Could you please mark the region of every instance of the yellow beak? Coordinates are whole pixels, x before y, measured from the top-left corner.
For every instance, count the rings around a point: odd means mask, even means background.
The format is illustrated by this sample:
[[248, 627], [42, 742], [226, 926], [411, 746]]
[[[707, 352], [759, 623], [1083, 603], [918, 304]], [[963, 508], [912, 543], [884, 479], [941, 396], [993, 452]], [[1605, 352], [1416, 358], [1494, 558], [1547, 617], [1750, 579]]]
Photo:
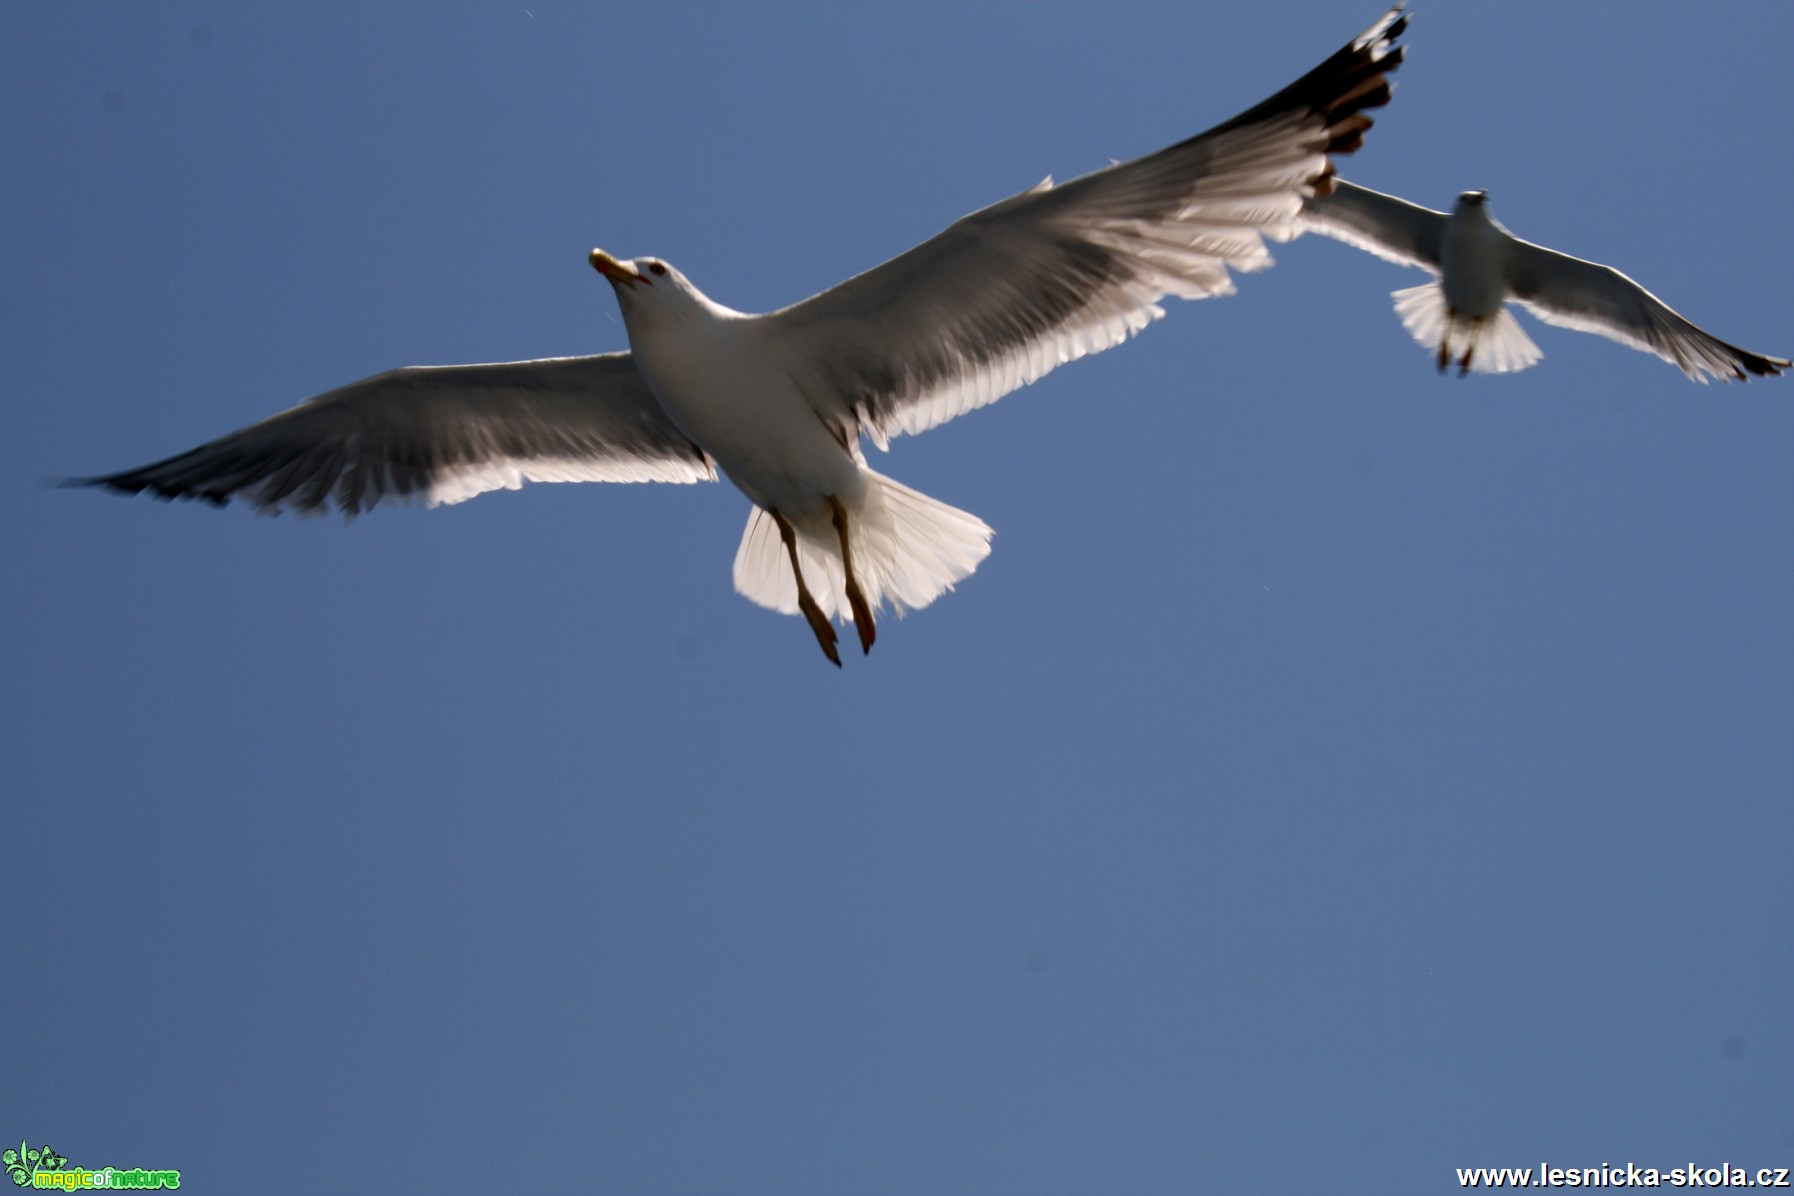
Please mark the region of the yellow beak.
[[594, 248], [589, 255], [590, 264], [601, 274], [614, 283], [626, 284], [632, 287], [638, 283], [647, 281], [642, 274], [626, 263], [617, 259], [601, 250]]

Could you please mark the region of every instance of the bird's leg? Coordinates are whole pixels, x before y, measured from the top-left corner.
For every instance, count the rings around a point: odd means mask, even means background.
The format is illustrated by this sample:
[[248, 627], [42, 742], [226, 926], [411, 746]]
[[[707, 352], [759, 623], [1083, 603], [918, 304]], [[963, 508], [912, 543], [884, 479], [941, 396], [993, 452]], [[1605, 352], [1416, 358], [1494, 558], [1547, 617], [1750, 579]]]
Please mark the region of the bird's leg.
[[1471, 362], [1475, 351], [1477, 340], [1477, 334], [1481, 332], [1482, 324], [1480, 320], [1473, 324], [1473, 333], [1468, 342], [1459, 363], [1458, 377], [1463, 378], [1470, 372]]
[[799, 563], [795, 531], [787, 519], [777, 510], [770, 510], [790, 559], [797, 585], [799, 608], [809, 624], [824, 653], [838, 668], [842, 665], [836, 645], [836, 634], [828, 619], [824, 615], [805, 584]]
[[1445, 320], [1445, 326], [1439, 343], [1437, 355], [1437, 373], [1444, 375], [1452, 359], [1453, 333], [1457, 330], [1458, 320], [1456, 309], [1448, 305]]
[[876, 638], [876, 630], [872, 613], [854, 574], [849, 534], [848, 517], [845, 507], [837, 497], [831, 495], [829, 499], [834, 524], [839, 536], [846, 581], [845, 589], [864, 654], [868, 654]]

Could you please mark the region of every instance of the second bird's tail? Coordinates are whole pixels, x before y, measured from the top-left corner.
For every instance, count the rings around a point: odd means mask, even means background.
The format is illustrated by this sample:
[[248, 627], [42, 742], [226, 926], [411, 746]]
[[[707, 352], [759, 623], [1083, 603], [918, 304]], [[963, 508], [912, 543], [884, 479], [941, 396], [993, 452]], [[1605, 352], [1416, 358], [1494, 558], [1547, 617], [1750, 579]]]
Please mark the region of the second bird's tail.
[[1442, 372], [1449, 364], [1468, 360], [1470, 371], [1492, 373], [1517, 371], [1535, 364], [1543, 354], [1504, 304], [1492, 318], [1478, 322], [1451, 316], [1440, 284], [1436, 281], [1393, 292], [1395, 308], [1404, 326], [1420, 344], [1437, 352]]

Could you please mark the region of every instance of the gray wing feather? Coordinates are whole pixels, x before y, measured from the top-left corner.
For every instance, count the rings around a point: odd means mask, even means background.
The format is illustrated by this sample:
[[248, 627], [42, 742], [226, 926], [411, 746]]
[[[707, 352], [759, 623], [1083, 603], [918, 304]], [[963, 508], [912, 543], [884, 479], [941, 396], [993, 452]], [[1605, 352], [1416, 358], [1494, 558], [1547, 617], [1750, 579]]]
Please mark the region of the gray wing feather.
[[769, 335], [820, 416], [851, 434], [866, 431], [881, 447], [894, 435], [919, 432], [994, 400], [1067, 361], [1117, 345], [1164, 313], [1157, 301], [1168, 295], [1193, 299], [1232, 292], [1229, 270], [1250, 271], [1270, 264], [1263, 237], [1293, 235], [1302, 201], [1331, 184], [1331, 155], [1354, 151], [1372, 122], [1365, 110], [1387, 103], [1406, 19], [1396, 10], [1290, 87], [1229, 122], [1168, 149], [1055, 186], [1050, 181], [961, 219], [934, 239], [804, 302], [764, 317]]
[[1790, 361], [1751, 352], [1721, 340], [1688, 321], [1640, 285], [1616, 269], [1513, 238], [1507, 243], [1504, 273], [1510, 297], [1544, 322], [1604, 336], [1655, 355], [1681, 368], [1692, 380], [1706, 382], [1706, 375], [1726, 380], [1745, 380], [1748, 374], [1774, 375], [1789, 367]]
[[1304, 205], [1301, 224], [1304, 231], [1318, 232], [1401, 265], [1422, 267], [1437, 273], [1442, 271], [1442, 237], [1449, 215], [1336, 178], [1331, 194], [1313, 198]]
[[333, 504], [350, 517], [384, 502], [457, 502], [480, 493], [532, 481], [692, 482], [716, 479], [714, 465], [664, 414], [626, 352], [605, 355], [457, 366], [402, 368], [358, 381], [178, 456], [142, 468], [70, 482], [132, 493], [148, 490], [161, 498], [203, 499], [222, 506], [234, 497], [269, 512], [321, 513]]

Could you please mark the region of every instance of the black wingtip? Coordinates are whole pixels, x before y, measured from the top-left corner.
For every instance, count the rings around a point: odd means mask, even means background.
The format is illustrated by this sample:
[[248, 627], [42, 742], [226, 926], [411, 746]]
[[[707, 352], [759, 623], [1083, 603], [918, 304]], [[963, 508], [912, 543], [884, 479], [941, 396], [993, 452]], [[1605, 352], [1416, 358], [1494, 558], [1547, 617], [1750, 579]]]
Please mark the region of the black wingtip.
[[85, 477], [44, 478], [40, 484], [57, 489], [99, 488], [117, 494], [132, 496], [146, 492], [159, 501], [172, 502], [177, 500], [202, 501], [214, 507], [228, 506], [232, 498], [229, 493], [184, 488], [153, 482], [134, 471], [122, 474]]
[[[53, 477], [42, 479], [41, 485], [59, 489], [80, 489], [95, 488], [108, 490], [117, 494], [133, 495], [151, 487], [149, 483], [126, 474], [79, 477]], [[160, 495], [160, 497], [172, 497], [172, 495]]]
[[1375, 123], [1366, 111], [1388, 105], [1394, 93], [1390, 75], [1404, 63], [1406, 46], [1393, 44], [1407, 29], [1409, 18], [1400, 5], [1389, 10], [1380, 20], [1290, 86], [1226, 124], [1223, 129], [1252, 123], [1272, 115], [1305, 108], [1324, 119], [1326, 140], [1322, 148], [1326, 154], [1349, 154], [1362, 147], [1364, 133]]
[[[1752, 377], [1768, 377], [1779, 376], [1794, 364], [1787, 359], [1751, 352], [1728, 342], [1712, 339], [1730, 355], [1729, 371], [1723, 373], [1708, 367], [1695, 367], [1696, 369], [1707, 368], [1714, 378], [1724, 382], [1746, 382]], [[1691, 377], [1696, 376], [1684, 365], [1684, 372], [1690, 372]]]
[[[1739, 364], [1751, 374], [1760, 377], [1779, 376], [1794, 363], [1784, 359], [1741, 351]], [[1741, 372], [1737, 378], [1741, 381], [1746, 380]]]

